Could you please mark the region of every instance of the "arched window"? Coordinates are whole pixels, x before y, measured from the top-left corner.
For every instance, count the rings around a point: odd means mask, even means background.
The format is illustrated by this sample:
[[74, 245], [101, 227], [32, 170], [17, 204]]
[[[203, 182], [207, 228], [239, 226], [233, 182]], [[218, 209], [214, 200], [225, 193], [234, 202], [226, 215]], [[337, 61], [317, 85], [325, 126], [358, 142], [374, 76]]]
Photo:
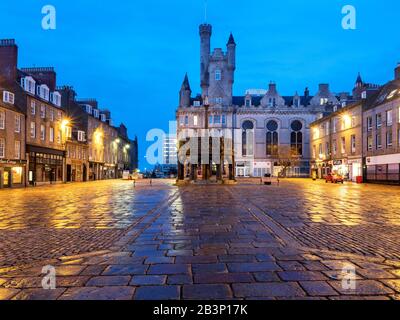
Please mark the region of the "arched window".
[[272, 120], [267, 123], [266, 145], [266, 155], [269, 156], [277, 155], [278, 153], [278, 134], [277, 129], [278, 131], [278, 125], [276, 121]]
[[249, 121], [245, 121], [242, 125], [242, 155], [245, 156], [250, 156], [254, 155], [254, 139], [253, 132], [254, 126], [253, 122]]
[[292, 155], [298, 156], [302, 156], [303, 154], [303, 132], [302, 134], [303, 125], [300, 121], [296, 120], [292, 122], [291, 127], [292, 132], [291, 133], [291, 147]]

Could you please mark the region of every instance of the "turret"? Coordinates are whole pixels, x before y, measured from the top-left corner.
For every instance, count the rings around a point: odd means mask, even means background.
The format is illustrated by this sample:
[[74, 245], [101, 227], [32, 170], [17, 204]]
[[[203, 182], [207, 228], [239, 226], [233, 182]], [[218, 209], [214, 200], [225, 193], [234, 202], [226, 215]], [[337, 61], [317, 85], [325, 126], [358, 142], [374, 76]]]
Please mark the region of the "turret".
[[199, 26], [200, 41], [201, 39], [200, 50], [200, 67], [201, 73], [200, 77], [203, 97], [208, 95], [209, 77], [209, 64], [210, 58], [211, 44], [212, 26], [208, 24], [203, 24]]
[[228, 63], [228, 67], [232, 69], [230, 70], [235, 70], [236, 68], [236, 44], [233, 36], [231, 32], [227, 45], [227, 49]]
[[192, 93], [189, 82], [188, 75], [186, 74], [181, 87], [180, 93], [179, 106], [183, 108], [187, 107], [191, 107], [190, 106], [191, 93]]

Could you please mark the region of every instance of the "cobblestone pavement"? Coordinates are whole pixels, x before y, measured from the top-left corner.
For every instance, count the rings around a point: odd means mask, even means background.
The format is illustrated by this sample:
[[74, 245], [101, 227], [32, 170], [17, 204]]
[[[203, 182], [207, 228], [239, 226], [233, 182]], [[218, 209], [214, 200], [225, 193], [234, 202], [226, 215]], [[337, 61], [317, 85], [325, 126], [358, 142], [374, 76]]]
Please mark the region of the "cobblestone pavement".
[[[244, 182], [236, 186], [201, 185], [178, 188], [168, 182], [157, 182], [152, 186], [140, 184], [134, 189], [130, 182], [113, 181], [0, 192], [0, 299], [339, 299], [400, 299], [400, 209], [399, 188], [369, 185], [334, 185], [306, 180], [286, 180], [278, 186], [263, 186]], [[42, 290], [42, 266], [53, 265], [57, 271], [56, 290]], [[356, 288], [348, 291], [343, 285], [343, 269], [352, 265], [356, 272]]]

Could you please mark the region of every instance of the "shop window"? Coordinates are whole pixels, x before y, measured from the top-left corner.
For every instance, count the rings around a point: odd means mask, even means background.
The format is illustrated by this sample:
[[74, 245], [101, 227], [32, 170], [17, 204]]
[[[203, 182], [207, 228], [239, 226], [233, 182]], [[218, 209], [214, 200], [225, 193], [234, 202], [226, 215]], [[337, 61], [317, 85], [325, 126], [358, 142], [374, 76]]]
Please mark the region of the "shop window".
[[21, 167], [13, 167], [12, 170], [12, 178], [13, 184], [22, 184], [23, 172], [23, 168]]

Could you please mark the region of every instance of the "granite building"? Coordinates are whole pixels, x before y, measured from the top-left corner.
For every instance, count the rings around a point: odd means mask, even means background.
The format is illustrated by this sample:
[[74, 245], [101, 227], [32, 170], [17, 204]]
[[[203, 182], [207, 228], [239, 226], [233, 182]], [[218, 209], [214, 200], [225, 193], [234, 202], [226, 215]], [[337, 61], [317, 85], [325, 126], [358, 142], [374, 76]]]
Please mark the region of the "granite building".
[[[179, 105], [176, 114], [178, 126], [177, 131], [179, 151], [183, 151], [186, 142], [192, 137], [199, 137], [198, 150], [185, 151], [181, 155], [178, 167], [180, 174], [179, 180], [195, 179], [200, 176], [208, 178], [214, 176], [219, 180], [250, 176], [260, 177], [269, 174], [293, 177], [309, 176], [311, 156], [310, 151], [310, 124], [323, 115], [330, 113], [337, 107], [351, 102], [353, 97], [346, 93], [338, 94], [332, 93], [328, 84], [321, 84], [313, 97], [307, 87], [301, 95], [297, 92], [289, 96], [280, 94], [276, 83], [271, 82], [266, 90], [248, 90], [241, 96], [233, 95], [233, 85], [235, 80], [236, 60], [236, 43], [232, 34], [229, 36], [225, 51], [219, 48], [215, 49], [211, 52], [212, 25], [204, 24], [199, 27], [200, 41], [200, 69], [201, 93], [193, 97], [188, 77], [186, 74], [180, 90]], [[220, 164], [211, 161], [208, 168], [194, 161], [193, 153], [204, 153], [204, 129], [222, 135], [224, 139], [216, 143], [221, 145], [224, 155]], [[232, 148], [232, 157], [229, 153]]]

